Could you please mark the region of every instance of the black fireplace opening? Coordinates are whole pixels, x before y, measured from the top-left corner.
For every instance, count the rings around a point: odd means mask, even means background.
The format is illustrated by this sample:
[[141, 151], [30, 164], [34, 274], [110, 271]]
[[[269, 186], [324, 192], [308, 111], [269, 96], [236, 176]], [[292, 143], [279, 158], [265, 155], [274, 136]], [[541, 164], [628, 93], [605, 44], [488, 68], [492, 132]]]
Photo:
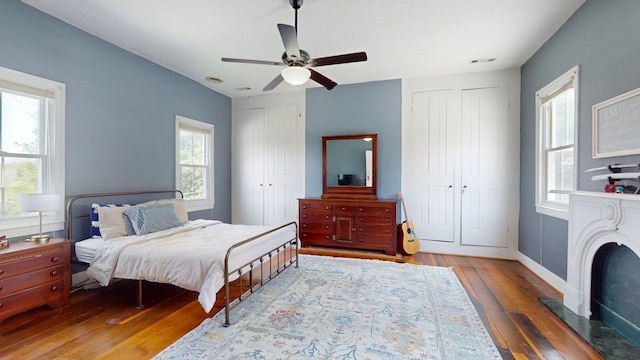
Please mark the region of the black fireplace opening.
[[591, 303], [591, 319], [599, 320], [633, 343], [636, 347], [640, 347], [640, 258], [628, 247], [614, 243], [609, 243], [600, 247], [594, 257], [592, 268]]

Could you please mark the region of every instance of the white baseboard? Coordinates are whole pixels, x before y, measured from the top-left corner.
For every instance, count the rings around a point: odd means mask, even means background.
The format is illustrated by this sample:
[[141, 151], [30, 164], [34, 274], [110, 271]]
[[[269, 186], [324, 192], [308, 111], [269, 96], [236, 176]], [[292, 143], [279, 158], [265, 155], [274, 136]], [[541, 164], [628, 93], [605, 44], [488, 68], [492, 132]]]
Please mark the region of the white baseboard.
[[518, 251], [517, 254], [517, 260], [522, 263], [522, 264], [541, 278], [558, 291], [564, 294], [567, 285], [566, 281], [561, 278], [539, 264], [525, 255]]

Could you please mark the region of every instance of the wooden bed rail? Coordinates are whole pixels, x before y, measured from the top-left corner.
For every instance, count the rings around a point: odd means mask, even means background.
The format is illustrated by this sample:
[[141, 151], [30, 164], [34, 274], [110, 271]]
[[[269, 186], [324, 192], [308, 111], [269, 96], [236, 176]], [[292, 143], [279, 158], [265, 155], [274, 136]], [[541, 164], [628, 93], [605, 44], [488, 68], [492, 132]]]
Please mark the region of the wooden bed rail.
[[[258, 289], [281, 273], [285, 269], [294, 264], [296, 268], [299, 266], [298, 224], [293, 221], [257, 235], [235, 244], [230, 247], [227, 252], [225, 258], [225, 283], [224, 287], [225, 291], [225, 322], [224, 326], [230, 326], [230, 310], [252, 294]], [[288, 227], [294, 227], [294, 236], [276, 247], [240, 266], [235, 269], [229, 269], [229, 262], [232, 251], [257, 239]], [[230, 304], [230, 278], [231, 274], [237, 274], [240, 286], [240, 293], [238, 300], [235, 304]], [[253, 283], [254, 264], [259, 263], [260, 269], [260, 282], [256, 284]], [[249, 289], [243, 293], [242, 277], [245, 273], [249, 275]], [[269, 263], [269, 272], [266, 278], [264, 272], [264, 264], [265, 258]], [[276, 265], [274, 270], [273, 263], [275, 255]], [[295, 257], [291, 254], [295, 250]], [[283, 255], [282, 263], [279, 263]], [[242, 271], [248, 268], [247, 272]]]

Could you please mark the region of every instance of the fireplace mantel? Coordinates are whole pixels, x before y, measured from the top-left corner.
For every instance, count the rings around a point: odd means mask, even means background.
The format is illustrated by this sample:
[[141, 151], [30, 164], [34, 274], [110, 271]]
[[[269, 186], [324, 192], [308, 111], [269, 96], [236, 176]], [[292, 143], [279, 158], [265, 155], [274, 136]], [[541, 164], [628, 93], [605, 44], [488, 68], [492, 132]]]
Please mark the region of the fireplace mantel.
[[600, 247], [608, 243], [628, 246], [636, 255], [640, 256], [640, 195], [586, 192], [575, 192], [570, 194], [567, 275], [567, 283], [564, 294], [564, 305], [578, 315], [587, 318], [591, 315], [591, 279], [594, 256]]

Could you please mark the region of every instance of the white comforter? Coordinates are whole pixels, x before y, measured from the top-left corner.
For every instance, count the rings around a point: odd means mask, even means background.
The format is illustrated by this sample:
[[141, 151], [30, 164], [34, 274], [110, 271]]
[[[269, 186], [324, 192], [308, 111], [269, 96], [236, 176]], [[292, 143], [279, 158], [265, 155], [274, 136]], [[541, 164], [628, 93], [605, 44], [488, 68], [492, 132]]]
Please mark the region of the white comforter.
[[[217, 293], [224, 285], [224, 259], [229, 246], [271, 229], [263, 226], [233, 225], [211, 220], [193, 220], [180, 227], [141, 236], [128, 236], [106, 240], [103, 249], [98, 252], [87, 271], [88, 275], [104, 286], [108, 285], [113, 278], [132, 279], [171, 284], [190, 290], [199, 292], [198, 300], [207, 314], [213, 307]], [[293, 227], [288, 227], [268, 235], [261, 239], [240, 247], [233, 252], [230, 261], [230, 268], [233, 269], [276, 247], [278, 243], [282, 243], [296, 236]]]

